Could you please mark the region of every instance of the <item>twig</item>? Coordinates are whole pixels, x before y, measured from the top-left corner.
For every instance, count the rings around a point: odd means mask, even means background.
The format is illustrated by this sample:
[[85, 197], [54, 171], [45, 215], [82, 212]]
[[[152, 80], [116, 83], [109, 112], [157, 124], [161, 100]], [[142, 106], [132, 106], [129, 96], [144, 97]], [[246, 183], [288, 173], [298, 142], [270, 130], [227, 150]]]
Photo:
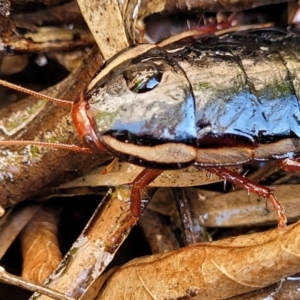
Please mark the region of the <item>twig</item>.
[[4, 268], [0, 266], [0, 281], [2, 281], [9, 284], [15, 285], [19, 287], [24, 288], [28, 290], [40, 293], [48, 296], [54, 298], [52, 299], [61, 300], [74, 300], [76, 299], [67, 296], [59, 292], [49, 288], [42, 285], [33, 283], [18, 276], [16, 276], [6, 272]]

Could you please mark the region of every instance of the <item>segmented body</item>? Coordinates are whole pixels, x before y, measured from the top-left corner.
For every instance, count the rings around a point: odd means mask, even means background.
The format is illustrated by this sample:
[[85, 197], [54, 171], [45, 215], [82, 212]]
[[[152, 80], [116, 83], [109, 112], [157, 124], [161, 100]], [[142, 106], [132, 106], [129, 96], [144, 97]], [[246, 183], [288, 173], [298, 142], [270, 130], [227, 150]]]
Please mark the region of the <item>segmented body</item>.
[[[251, 157], [251, 153], [244, 152], [245, 149], [255, 149], [254, 159], [268, 159], [291, 158], [299, 153], [299, 144], [300, 130], [299, 126], [300, 66], [300, 54], [299, 39], [295, 37], [288, 38], [276, 33], [267, 32], [261, 33], [235, 34], [223, 39], [208, 39], [185, 48], [184, 53], [173, 56], [185, 71], [192, 86], [196, 104], [196, 123], [198, 156], [196, 161], [205, 164], [226, 164], [246, 160]], [[215, 161], [210, 157], [214, 157], [209, 152], [217, 148], [223, 150]], [[241, 147], [233, 152], [230, 148]], [[198, 155], [205, 151], [204, 157]]]
[[[216, 37], [203, 39], [184, 45], [170, 45], [167, 50], [154, 46], [137, 46], [124, 52], [113, 59], [111, 64], [92, 81], [83, 97], [87, 104], [87, 113], [93, 121], [94, 130], [102, 144], [113, 154], [136, 164], [154, 168], [179, 168], [194, 162], [202, 166], [236, 165], [255, 159], [263, 160], [268, 159], [291, 158], [298, 156], [300, 150], [299, 105], [299, 37], [290, 37], [276, 32], [266, 31], [261, 33], [238, 33], [221, 39]], [[150, 83], [150, 87], [145, 88], [145, 84]]]

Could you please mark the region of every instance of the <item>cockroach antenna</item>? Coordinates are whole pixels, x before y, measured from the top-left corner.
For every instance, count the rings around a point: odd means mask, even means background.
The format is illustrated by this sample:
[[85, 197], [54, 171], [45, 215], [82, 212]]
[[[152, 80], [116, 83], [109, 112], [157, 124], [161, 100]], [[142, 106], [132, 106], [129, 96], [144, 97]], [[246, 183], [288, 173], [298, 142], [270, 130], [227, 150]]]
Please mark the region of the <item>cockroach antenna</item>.
[[[46, 147], [56, 149], [63, 149], [77, 152], [90, 153], [92, 152], [90, 148], [74, 145], [64, 144], [45, 142], [32, 141], [22, 140], [5, 140], [0, 142], [0, 146], [9, 146], [20, 145], [24, 146], [28, 145], [35, 146]], [[60, 105], [69, 106], [73, 107], [73, 102], [68, 100], [60, 99], [48, 96], [17, 85], [0, 79], [0, 85], [10, 88], [19, 92], [25, 93], [38, 99], [43, 99]]]
[[4, 86], [22, 93], [27, 94], [34, 97], [34, 98], [47, 100], [48, 101], [62, 105], [69, 106], [73, 106], [73, 102], [68, 100], [60, 99], [45, 95], [17, 85], [0, 79], [0, 85]]

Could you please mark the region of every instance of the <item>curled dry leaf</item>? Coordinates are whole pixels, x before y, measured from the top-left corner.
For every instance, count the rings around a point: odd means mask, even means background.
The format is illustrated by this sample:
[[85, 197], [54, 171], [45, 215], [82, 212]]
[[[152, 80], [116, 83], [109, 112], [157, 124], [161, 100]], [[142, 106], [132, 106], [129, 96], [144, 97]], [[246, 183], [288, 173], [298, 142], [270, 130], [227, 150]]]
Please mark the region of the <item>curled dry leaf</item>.
[[23, 264], [22, 277], [31, 281], [41, 284], [52, 272], [58, 265], [62, 259], [62, 255], [60, 251], [57, 237], [58, 231], [58, 213], [53, 210], [47, 210], [41, 209], [32, 219], [25, 228], [21, 236], [22, 244]]
[[[0, 260], [2, 258], [15, 239], [26, 225], [27, 225], [29, 221], [36, 213], [40, 209], [41, 205], [39, 204], [30, 204], [17, 210], [13, 210], [12, 213], [6, 211], [5, 217], [0, 219]], [[1, 217], [1, 211], [0, 214]]]
[[168, 253], [154, 255], [133, 260], [122, 267], [111, 277], [102, 293], [98, 296], [97, 300], [114, 299], [137, 299], [141, 300], [154, 299], [183, 299], [188, 298], [205, 300], [212, 299], [227, 299], [233, 296], [264, 287], [276, 282], [282, 278], [299, 272], [300, 267], [300, 221], [283, 229], [276, 229], [271, 231], [233, 238], [211, 243], [197, 244]]

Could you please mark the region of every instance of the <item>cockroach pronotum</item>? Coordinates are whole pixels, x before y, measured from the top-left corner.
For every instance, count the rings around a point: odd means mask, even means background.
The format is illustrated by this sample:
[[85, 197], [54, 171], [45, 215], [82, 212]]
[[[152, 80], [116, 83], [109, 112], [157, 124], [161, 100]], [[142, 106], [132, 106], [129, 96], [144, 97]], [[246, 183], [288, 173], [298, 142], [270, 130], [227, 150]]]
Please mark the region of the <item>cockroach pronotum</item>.
[[[27, 141], [0, 141], [1, 146], [30, 144], [90, 153], [99, 150], [105, 150], [119, 158], [146, 168], [132, 183], [131, 208], [132, 215], [136, 217], [140, 216], [140, 190], [153, 180], [166, 169], [182, 168], [192, 164], [200, 168], [204, 168], [224, 179], [270, 200], [277, 212], [279, 228], [285, 226], [286, 220], [283, 208], [270, 189], [245, 178], [234, 172], [227, 170], [226, 166], [241, 165], [253, 160], [278, 160], [280, 166], [287, 171], [299, 171], [300, 167], [298, 156], [300, 152], [299, 64], [300, 48], [299, 38], [276, 32], [267, 30], [259, 32], [237, 32], [221, 38], [209, 37], [168, 45], [164, 48], [154, 45], [139, 45], [128, 48], [113, 57], [74, 102], [50, 98], [50, 101], [71, 106], [74, 125], [85, 146], [66, 145]], [[39, 97], [43, 96], [6, 82], [0, 81], [2, 85]]]

